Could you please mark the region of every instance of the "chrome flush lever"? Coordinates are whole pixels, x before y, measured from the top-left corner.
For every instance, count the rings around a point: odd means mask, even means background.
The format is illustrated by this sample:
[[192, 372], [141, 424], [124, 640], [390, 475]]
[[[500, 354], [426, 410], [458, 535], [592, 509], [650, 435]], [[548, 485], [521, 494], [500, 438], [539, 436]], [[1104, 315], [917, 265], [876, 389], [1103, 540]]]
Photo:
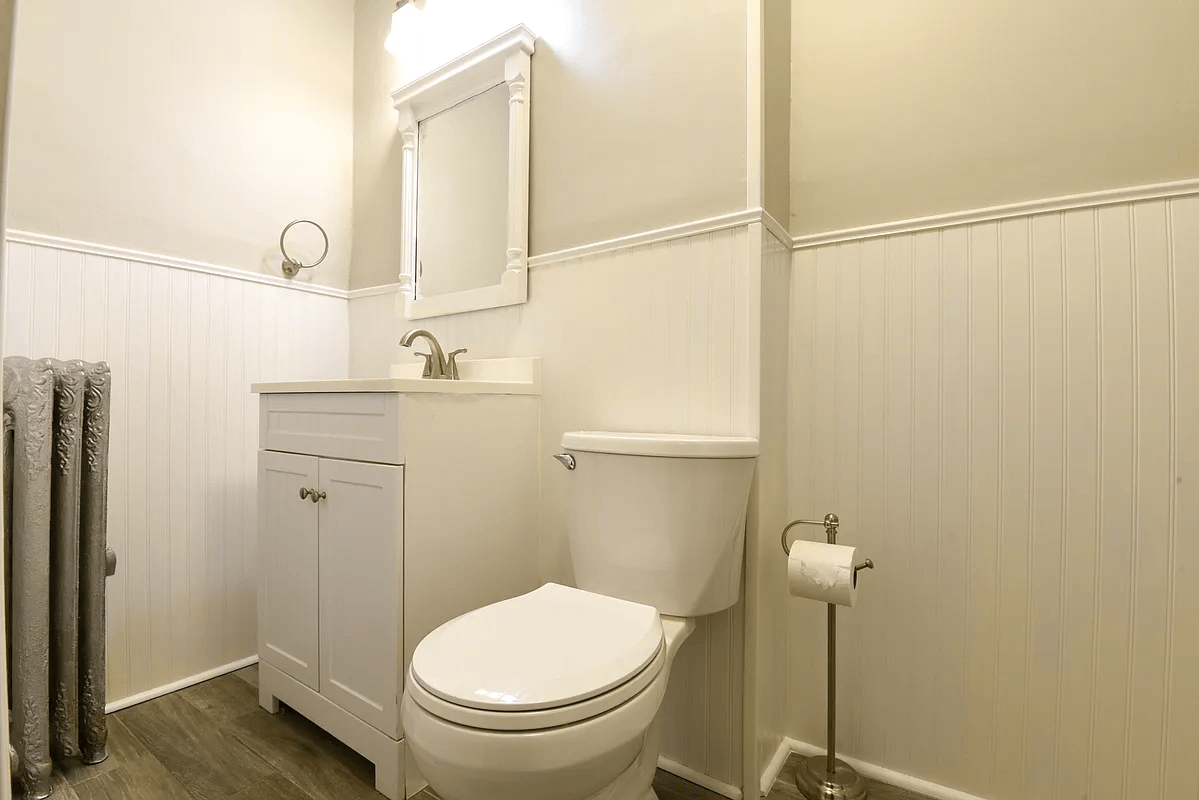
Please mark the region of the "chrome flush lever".
[[567, 453], [561, 453], [551, 456], [556, 460], [560, 462], [567, 470], [574, 470], [576, 467], [576, 462], [574, 457]]

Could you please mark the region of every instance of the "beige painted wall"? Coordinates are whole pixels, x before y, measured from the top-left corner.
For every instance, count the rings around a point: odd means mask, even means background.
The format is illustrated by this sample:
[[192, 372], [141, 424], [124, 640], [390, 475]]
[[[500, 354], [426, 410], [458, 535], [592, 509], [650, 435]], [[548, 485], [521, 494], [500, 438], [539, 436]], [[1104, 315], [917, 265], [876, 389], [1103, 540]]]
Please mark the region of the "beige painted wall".
[[401, 224], [402, 147], [397, 131], [397, 117], [389, 99], [397, 79], [395, 60], [384, 48], [394, 4], [377, 0], [356, 0], [354, 19], [354, 62], [353, 267], [350, 274], [350, 286], [357, 288], [397, 282], [400, 268]]
[[784, 226], [788, 225], [790, 210], [790, 142], [791, 120], [791, 22], [792, 0], [763, 0], [763, 62], [762, 81], [763, 103], [763, 146], [764, 166], [762, 207]]
[[351, 239], [353, 0], [213, 0], [203, 3], [154, 0], [39, 0], [23, 4], [17, 33], [11, 157], [9, 223], [12, 228], [278, 274], [278, 258], [273, 256], [282, 226], [296, 217], [312, 217], [328, 229], [333, 247], [328, 261], [306, 279], [335, 286], [347, 285]]
[[399, 149], [389, 91], [522, 21], [540, 37], [534, 58], [531, 122], [530, 250], [534, 255], [746, 208], [745, 5], [723, 1], [547, 0], [496, 3], [491, 0], [426, 0], [408, 16], [397, 41], [403, 57], [391, 59], [380, 49], [391, 22], [378, 1], [359, 0], [357, 28], [355, 135], [355, 262], [351, 285], [361, 287], [395, 282], [399, 269]]
[[1193, 85], [1199, 72], [1199, 3], [1172, 0], [914, 0], [902, 3], [861, 0], [794, 0], [791, 231], [802, 234], [1038, 198], [1199, 176], [1199, 94]]

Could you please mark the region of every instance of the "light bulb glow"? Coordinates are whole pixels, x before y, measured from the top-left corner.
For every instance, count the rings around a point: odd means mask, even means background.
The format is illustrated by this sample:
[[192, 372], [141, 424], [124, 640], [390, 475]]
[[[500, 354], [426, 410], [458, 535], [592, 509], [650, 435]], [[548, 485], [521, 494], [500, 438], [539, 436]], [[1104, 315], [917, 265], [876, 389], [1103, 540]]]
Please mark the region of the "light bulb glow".
[[411, 30], [420, 12], [416, 0], [408, 0], [404, 4], [396, 9], [392, 14], [389, 34], [386, 38], [384, 44], [385, 49], [394, 56], [400, 56], [405, 50], [405, 31], [411, 35]]
[[395, 57], [400, 83], [411, 81], [520, 24], [526, 25], [561, 58], [575, 61], [580, 57], [581, 29], [575, 17], [578, 13], [562, 0], [410, 0], [392, 14], [390, 31], [385, 41], [385, 49]]

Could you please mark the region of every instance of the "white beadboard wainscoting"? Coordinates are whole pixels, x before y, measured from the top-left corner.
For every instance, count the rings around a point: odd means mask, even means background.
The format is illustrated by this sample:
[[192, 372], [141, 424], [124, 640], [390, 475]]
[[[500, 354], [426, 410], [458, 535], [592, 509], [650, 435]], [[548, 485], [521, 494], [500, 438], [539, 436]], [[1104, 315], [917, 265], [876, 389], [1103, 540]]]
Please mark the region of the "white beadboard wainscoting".
[[[735, 227], [585, 255], [531, 268], [528, 304], [414, 322], [433, 331], [446, 347], [469, 347], [470, 357], [542, 356], [542, 579], [573, 583], [565, 534], [568, 474], [550, 459], [566, 430], [597, 429], [756, 435], [758, 409], [749, 384], [756, 368], [757, 314], [750, 270], [759, 255], [745, 224]], [[676, 660], [667, 702], [669, 713], [664, 757], [731, 787], [741, 787], [743, 638], [743, 604], [702, 620]], [[396, 344], [403, 325], [396, 317], [393, 294], [350, 299], [352, 372], [357, 375], [384, 374], [389, 364], [416, 360]]]
[[13, 234], [8, 245], [4, 327], [6, 354], [109, 362], [113, 373], [108, 542], [119, 558], [116, 575], [108, 579], [108, 700], [111, 709], [254, 659], [256, 651], [256, 500], [257, 398], [248, 392], [251, 381], [346, 377], [348, 370], [347, 300], [335, 290], [282, 287], [268, 278], [142, 254], [116, 257], [112, 248]]
[[[1000, 800], [1196, 797], [1199, 792], [1199, 537], [1199, 496], [1188, 485], [1199, 473], [1199, 196], [1180, 196], [1078, 207], [804, 248], [794, 254], [791, 333], [790, 514], [796, 516], [841, 515], [841, 539], [876, 561], [877, 569], [864, 575], [857, 607], [839, 614], [838, 748], [860, 761], [972, 795]], [[819, 604], [789, 599], [788, 735], [803, 743], [824, 745], [825, 612]]]

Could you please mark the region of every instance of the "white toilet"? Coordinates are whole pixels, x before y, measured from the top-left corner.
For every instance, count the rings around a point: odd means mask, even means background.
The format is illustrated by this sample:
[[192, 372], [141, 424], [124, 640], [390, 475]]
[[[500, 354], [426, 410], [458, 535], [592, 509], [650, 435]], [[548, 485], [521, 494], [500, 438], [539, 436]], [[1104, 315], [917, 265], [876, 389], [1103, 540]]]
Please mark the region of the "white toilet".
[[530, 593], [470, 612], [439, 627], [420, 642], [411, 661], [401, 713], [404, 733], [414, 759], [433, 789], [445, 800], [653, 800], [651, 786], [662, 741], [664, 696], [673, 658], [694, 627], [693, 618], [729, 608], [739, 597], [747, 501], [758, 448], [756, 439], [656, 434], [577, 432], [563, 435], [561, 461], [571, 470], [572, 502], [568, 534], [578, 590], [550, 583]]

